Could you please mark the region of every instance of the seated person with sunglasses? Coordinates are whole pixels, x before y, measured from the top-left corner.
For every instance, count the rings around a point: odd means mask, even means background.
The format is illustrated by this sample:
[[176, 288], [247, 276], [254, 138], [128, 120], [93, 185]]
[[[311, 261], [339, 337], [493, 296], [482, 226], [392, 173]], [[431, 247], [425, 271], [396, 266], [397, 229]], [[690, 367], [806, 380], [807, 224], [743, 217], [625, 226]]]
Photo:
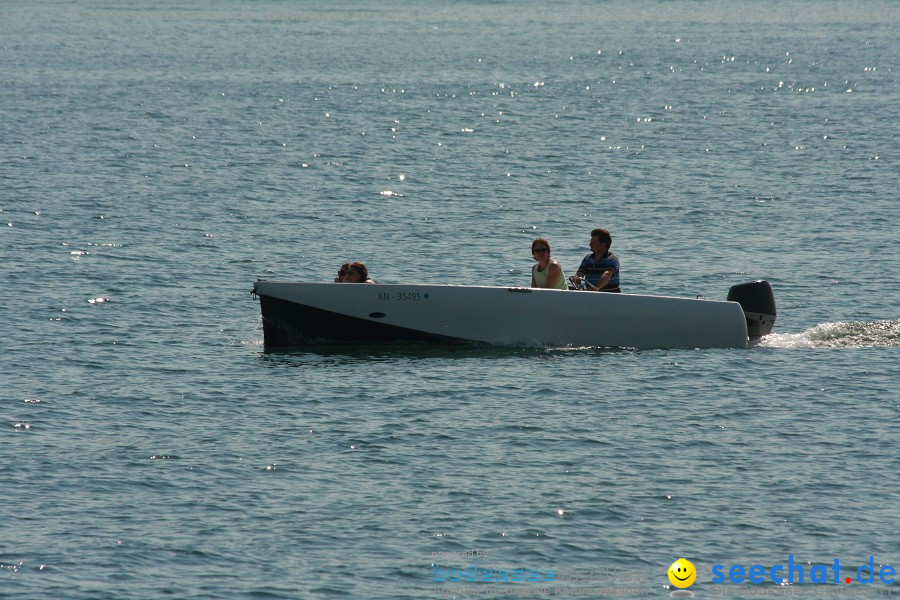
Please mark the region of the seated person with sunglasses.
[[350, 265], [350, 263], [344, 263], [340, 268], [337, 276], [334, 280], [335, 283], [344, 283], [346, 279]]
[[543, 238], [537, 238], [532, 243], [532, 254], [534, 259], [539, 264], [533, 265], [531, 288], [546, 288], [567, 290], [568, 288], [565, 275], [558, 261], [550, 258], [550, 242]]

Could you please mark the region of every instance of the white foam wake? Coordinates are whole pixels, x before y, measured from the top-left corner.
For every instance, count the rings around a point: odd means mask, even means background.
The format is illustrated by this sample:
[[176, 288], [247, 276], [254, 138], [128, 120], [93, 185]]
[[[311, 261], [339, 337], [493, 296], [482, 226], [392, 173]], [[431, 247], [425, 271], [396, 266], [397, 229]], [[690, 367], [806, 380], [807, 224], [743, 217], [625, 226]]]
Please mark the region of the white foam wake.
[[759, 347], [782, 348], [852, 348], [875, 347], [900, 347], [900, 319], [866, 322], [833, 322], [820, 324], [800, 333], [777, 333], [766, 336], [759, 343]]

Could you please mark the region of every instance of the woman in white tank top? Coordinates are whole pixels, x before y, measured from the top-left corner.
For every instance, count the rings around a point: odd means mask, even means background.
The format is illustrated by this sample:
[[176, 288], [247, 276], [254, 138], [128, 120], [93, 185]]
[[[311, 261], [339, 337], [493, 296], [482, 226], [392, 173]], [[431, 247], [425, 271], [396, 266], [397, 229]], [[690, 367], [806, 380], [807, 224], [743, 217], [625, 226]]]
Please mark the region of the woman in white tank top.
[[532, 243], [532, 255], [537, 264], [533, 266], [531, 288], [551, 288], [567, 290], [566, 278], [562, 268], [556, 260], [550, 258], [550, 245], [549, 241], [543, 238], [537, 238]]

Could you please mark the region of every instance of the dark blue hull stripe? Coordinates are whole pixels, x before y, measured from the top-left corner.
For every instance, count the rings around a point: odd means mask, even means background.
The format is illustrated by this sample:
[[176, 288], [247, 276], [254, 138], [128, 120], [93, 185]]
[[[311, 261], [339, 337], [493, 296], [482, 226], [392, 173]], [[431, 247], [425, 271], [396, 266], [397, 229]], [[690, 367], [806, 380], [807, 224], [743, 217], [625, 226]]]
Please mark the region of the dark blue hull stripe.
[[437, 335], [406, 328], [349, 316], [271, 297], [260, 295], [260, 299], [264, 334], [265, 347], [282, 347], [337, 343], [360, 343], [409, 341], [443, 343], [473, 343], [468, 340], [453, 337]]

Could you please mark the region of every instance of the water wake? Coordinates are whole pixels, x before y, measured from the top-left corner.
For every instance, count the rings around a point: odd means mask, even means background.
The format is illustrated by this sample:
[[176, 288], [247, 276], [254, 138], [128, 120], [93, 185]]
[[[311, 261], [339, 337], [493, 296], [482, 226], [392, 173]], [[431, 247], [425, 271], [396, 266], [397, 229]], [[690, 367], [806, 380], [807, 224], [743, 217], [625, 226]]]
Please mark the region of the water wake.
[[866, 322], [834, 322], [819, 324], [801, 333], [770, 334], [762, 339], [759, 346], [773, 348], [853, 348], [876, 347], [900, 347], [900, 319]]

